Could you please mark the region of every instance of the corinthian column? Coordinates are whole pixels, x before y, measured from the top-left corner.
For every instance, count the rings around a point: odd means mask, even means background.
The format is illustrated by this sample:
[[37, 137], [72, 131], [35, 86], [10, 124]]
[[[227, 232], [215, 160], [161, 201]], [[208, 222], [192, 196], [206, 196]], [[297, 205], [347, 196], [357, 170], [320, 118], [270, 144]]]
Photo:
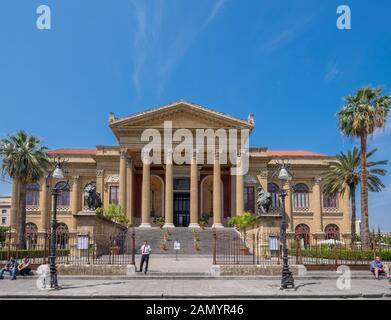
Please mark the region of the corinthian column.
[[192, 228], [200, 228], [199, 224], [198, 223], [198, 177], [197, 156], [197, 152], [194, 152], [192, 156], [191, 163], [190, 190], [190, 223], [189, 227]]
[[172, 228], [174, 227], [173, 218], [173, 170], [172, 155], [172, 151], [170, 150], [167, 154], [166, 163], [165, 170], [166, 168], [165, 177], [165, 223], [164, 228]]
[[151, 226], [149, 219], [150, 221], [150, 209], [151, 205], [150, 200], [151, 202], [150, 195], [150, 161], [147, 157], [143, 155], [142, 159], [143, 165], [142, 187], [142, 222], [140, 226], [141, 227], [146, 228], [150, 228]]
[[237, 164], [236, 188], [236, 215], [242, 215], [244, 212], [244, 183], [242, 165], [242, 161], [241, 157], [238, 157]]
[[126, 172], [127, 162], [127, 158], [128, 154], [127, 153], [127, 149], [121, 149], [120, 152], [120, 158], [119, 179], [119, 204], [122, 208], [124, 214], [126, 214], [126, 177], [127, 173]]
[[80, 207], [79, 194], [80, 189], [79, 186], [79, 176], [74, 176], [73, 179], [73, 183], [71, 197], [71, 203], [70, 203], [72, 214], [72, 219], [71, 230], [72, 232], [76, 232], [77, 228], [77, 220], [75, 216], [79, 211]]
[[129, 157], [128, 160], [126, 171], [126, 186], [127, 184], [126, 191], [126, 215], [128, 218], [130, 223], [133, 225], [133, 189], [133, 160]]
[[314, 224], [315, 228], [314, 233], [318, 235], [322, 235], [323, 233], [322, 212], [322, 203], [321, 198], [322, 200], [321, 185], [320, 187], [321, 179], [319, 178], [315, 178], [313, 188], [313, 198], [312, 200], [314, 216]]
[[219, 157], [219, 153], [220, 152], [216, 151], [214, 162], [213, 177], [213, 223], [214, 221], [212, 228], [223, 228], [223, 226], [221, 222], [221, 213], [222, 215], [221, 208], [221, 171]]
[[40, 202], [41, 223], [41, 232], [45, 233], [48, 232], [49, 211], [49, 189], [46, 184], [46, 179], [44, 178], [41, 183]]

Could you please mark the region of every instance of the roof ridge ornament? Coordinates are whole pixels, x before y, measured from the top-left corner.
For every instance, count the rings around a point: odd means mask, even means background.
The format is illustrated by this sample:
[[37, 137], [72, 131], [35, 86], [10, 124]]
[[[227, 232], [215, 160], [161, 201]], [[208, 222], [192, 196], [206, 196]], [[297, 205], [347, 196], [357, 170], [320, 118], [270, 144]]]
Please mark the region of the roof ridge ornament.
[[254, 126], [255, 125], [255, 121], [254, 114], [252, 113], [250, 113], [248, 117], [248, 123], [249, 123]]
[[109, 115], [109, 121], [108, 119], [109, 123], [111, 123], [117, 120], [117, 118], [115, 116], [114, 112], [110, 112]]

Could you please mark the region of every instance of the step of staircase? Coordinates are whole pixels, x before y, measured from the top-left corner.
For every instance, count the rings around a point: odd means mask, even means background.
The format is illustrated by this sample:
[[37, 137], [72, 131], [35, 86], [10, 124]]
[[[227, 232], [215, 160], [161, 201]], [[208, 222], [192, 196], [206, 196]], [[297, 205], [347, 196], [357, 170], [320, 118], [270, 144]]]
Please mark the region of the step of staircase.
[[[147, 240], [151, 247], [153, 254], [158, 254], [175, 255], [174, 244], [175, 241], [179, 241], [180, 245], [180, 249], [179, 254], [184, 255], [213, 255], [214, 239], [214, 229], [210, 228], [202, 229], [196, 229], [199, 236], [198, 245], [199, 249], [198, 251], [195, 247], [194, 235], [192, 233], [192, 229], [186, 227], [168, 228], [170, 234], [168, 239], [166, 242], [166, 250], [162, 250], [162, 244], [164, 241], [164, 236], [166, 232], [166, 229], [154, 228], [135, 228], [135, 244], [137, 253], [145, 240]], [[224, 234], [233, 234], [237, 232], [232, 228], [224, 228]], [[129, 232], [127, 236], [131, 236], [131, 232]]]

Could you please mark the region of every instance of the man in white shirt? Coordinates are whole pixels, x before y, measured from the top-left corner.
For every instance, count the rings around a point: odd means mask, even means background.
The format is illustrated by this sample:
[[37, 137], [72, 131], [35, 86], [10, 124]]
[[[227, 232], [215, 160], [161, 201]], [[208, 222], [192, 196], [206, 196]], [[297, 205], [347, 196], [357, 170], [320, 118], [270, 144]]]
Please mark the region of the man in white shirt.
[[144, 263], [145, 262], [146, 264], [144, 273], [146, 274], [147, 272], [149, 260], [149, 256], [151, 251], [151, 246], [147, 243], [146, 239], [141, 247], [141, 260], [139, 272], [142, 272]]

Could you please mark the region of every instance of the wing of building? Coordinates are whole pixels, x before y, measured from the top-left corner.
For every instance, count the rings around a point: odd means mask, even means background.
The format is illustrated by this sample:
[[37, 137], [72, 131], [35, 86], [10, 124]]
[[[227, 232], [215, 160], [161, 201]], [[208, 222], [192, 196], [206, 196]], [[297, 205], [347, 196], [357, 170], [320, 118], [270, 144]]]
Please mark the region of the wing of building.
[[[58, 217], [61, 227], [73, 231], [82, 230], [85, 216], [89, 215], [84, 196], [84, 186], [91, 181], [96, 182], [97, 190], [101, 195], [104, 209], [111, 203], [120, 204], [127, 216], [135, 226], [149, 227], [153, 225], [154, 218], [163, 216], [167, 226], [197, 226], [200, 216], [211, 215], [210, 226], [220, 227], [227, 226], [229, 217], [248, 211], [260, 214], [259, 223], [266, 228], [280, 228], [280, 205], [278, 194], [281, 184], [275, 176], [276, 162], [283, 158], [289, 162], [293, 173], [291, 184], [295, 186], [294, 191], [290, 188], [286, 203], [290, 232], [307, 232], [313, 234], [337, 233], [348, 234], [350, 228], [349, 205], [349, 197], [347, 193], [342, 197], [327, 197], [323, 195], [321, 175], [333, 157], [314, 152], [298, 150], [271, 150], [265, 147], [248, 148], [249, 170], [244, 176], [232, 174], [232, 169], [238, 163], [222, 160], [220, 149], [216, 144], [215, 150], [218, 156], [212, 157], [212, 161], [198, 161], [199, 157], [207, 157], [207, 150], [197, 149], [197, 154], [184, 155], [185, 163], [179, 164], [175, 161], [166, 161], [171, 151], [164, 147], [163, 142], [169, 133], [167, 128], [171, 128], [171, 133], [175, 140], [178, 129], [193, 133], [194, 138], [199, 130], [211, 130], [216, 133], [220, 129], [230, 132], [251, 132], [255, 124], [252, 116], [245, 120], [185, 101], [179, 101], [121, 118], [110, 113], [108, 124], [118, 141], [118, 145], [84, 149], [74, 148], [66, 148], [49, 151], [52, 156], [58, 155], [67, 159], [67, 170], [71, 188], [60, 195], [58, 206]], [[50, 197], [43, 183], [29, 186], [27, 202], [27, 218], [28, 228], [43, 231], [48, 229]], [[161, 134], [161, 163], [148, 163], [143, 160], [142, 148], [148, 143], [141, 138], [146, 129], [151, 129], [150, 135], [157, 133]], [[256, 200], [259, 186], [271, 193], [272, 201], [270, 210], [266, 213], [258, 213]], [[13, 215], [17, 215], [17, 188], [14, 188]], [[173, 149], [184, 141], [174, 141]]]

